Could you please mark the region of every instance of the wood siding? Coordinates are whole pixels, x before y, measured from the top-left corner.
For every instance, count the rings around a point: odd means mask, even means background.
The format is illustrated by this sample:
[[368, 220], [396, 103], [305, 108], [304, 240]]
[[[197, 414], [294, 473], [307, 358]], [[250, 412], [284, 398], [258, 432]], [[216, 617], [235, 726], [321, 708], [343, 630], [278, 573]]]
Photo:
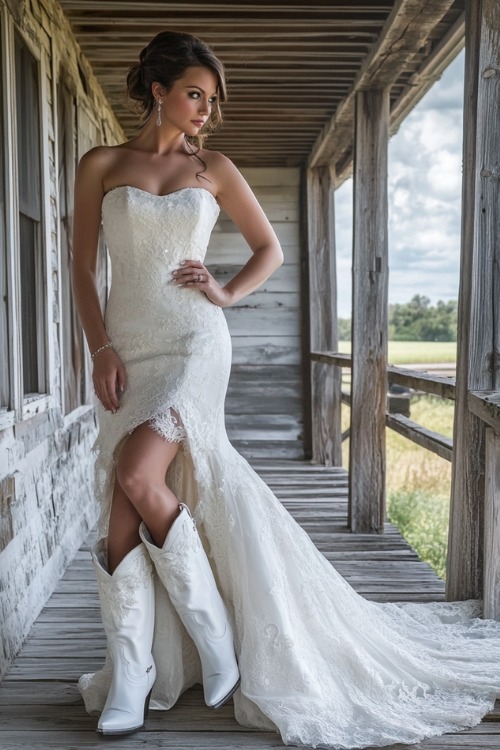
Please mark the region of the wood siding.
[[[282, 266], [260, 287], [234, 305], [224, 309], [232, 339], [233, 363], [226, 404], [226, 423], [229, 439], [245, 457], [268, 456], [294, 458], [303, 457], [303, 431], [301, 345], [299, 194], [300, 172], [294, 168], [267, 169], [263, 168], [245, 168], [242, 172], [256, 195], [281, 242], [285, 258]], [[251, 250], [229, 217], [222, 211], [213, 233], [206, 259], [209, 270], [222, 285], [234, 276], [251, 256]]]

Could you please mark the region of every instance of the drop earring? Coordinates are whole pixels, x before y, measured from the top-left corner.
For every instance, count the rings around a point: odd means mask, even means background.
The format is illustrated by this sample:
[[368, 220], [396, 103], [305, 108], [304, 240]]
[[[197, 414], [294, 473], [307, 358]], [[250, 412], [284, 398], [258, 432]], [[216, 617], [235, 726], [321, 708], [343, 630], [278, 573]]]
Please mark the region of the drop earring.
[[157, 115], [156, 124], [158, 128], [161, 124], [161, 108], [162, 102], [159, 98], [157, 101]]

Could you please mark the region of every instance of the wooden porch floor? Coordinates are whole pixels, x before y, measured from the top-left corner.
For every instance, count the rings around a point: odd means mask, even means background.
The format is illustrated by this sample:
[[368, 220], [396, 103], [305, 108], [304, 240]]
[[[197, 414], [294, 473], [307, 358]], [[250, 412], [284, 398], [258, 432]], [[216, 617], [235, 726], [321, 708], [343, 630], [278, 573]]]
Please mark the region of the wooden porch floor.
[[[21, 748], [80, 750], [84, 748], [167, 748], [207, 750], [218, 748], [249, 748], [260, 750], [285, 747], [278, 734], [247, 730], [234, 721], [231, 702], [215, 713], [205, 707], [200, 686], [187, 691], [169, 712], [150, 712], [146, 731], [116, 740], [105, 740], [95, 733], [96, 718], [86, 714], [75, 684], [81, 673], [99, 668], [103, 662], [105, 646], [100, 617], [97, 590], [89, 552], [95, 537], [93, 532], [75, 557], [35, 624], [28, 639], [0, 686], [0, 749], [17, 750]], [[385, 535], [352, 535], [347, 528], [347, 473], [341, 469], [327, 468], [296, 460], [255, 459], [250, 462], [300, 524], [306, 529], [318, 547], [357, 591], [368, 599], [382, 601], [424, 601], [444, 599], [444, 584], [426, 563], [422, 563], [394, 526], [387, 524]], [[500, 748], [500, 710], [496, 711], [476, 727], [458, 734], [450, 734], [412, 746], [392, 745], [391, 750], [409, 747], [446, 750]]]

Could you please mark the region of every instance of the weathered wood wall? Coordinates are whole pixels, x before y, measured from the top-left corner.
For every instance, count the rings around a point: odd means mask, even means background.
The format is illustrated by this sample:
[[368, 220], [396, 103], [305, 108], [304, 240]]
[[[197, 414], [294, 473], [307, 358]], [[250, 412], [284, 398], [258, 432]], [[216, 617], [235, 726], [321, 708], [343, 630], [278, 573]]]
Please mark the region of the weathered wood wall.
[[[36, 617], [57, 583], [62, 572], [95, 521], [96, 509], [93, 498], [90, 449], [96, 429], [93, 407], [68, 398], [65, 345], [68, 340], [64, 329], [70, 324], [66, 295], [61, 290], [67, 282], [68, 225], [62, 232], [61, 226], [71, 212], [61, 211], [59, 183], [61, 171], [61, 118], [58, 114], [59, 77], [64, 76], [66, 89], [85, 116], [74, 120], [74, 129], [63, 134], [76, 143], [75, 156], [98, 143], [120, 141], [122, 132], [87, 62], [82, 56], [66, 19], [57, 3], [52, 0], [33, 0], [29, 3], [10, 1], [6, 4], [0, 0], [2, 71], [4, 87], [13, 97], [15, 76], [13, 46], [14, 32], [18, 31], [38, 63], [42, 145], [43, 242], [42, 247], [45, 276], [44, 302], [47, 393], [24, 398], [19, 370], [22, 348], [20, 344], [21, 333], [15, 307], [20, 294], [17, 266], [19, 249], [14, 223], [16, 215], [12, 199], [6, 209], [8, 258], [0, 258], [10, 270], [8, 291], [13, 302], [10, 318], [10, 360], [0, 364], [10, 372], [11, 392], [10, 403], [0, 410], [0, 617], [1, 628], [0, 677], [21, 645]], [[15, 140], [12, 136], [13, 107], [3, 109], [4, 127], [13, 148], [7, 150], [6, 167], [9, 196], [15, 196]], [[68, 178], [74, 174], [74, 165], [68, 163]]]
[[[268, 444], [272, 443], [272, 457], [303, 457], [303, 409], [301, 355], [300, 293], [301, 289], [299, 229], [299, 197], [300, 171], [296, 168], [246, 168], [242, 170], [273, 226], [282, 245], [285, 258], [283, 265], [260, 287], [235, 305], [224, 309], [232, 339], [233, 363], [226, 404], [226, 425], [229, 438], [235, 447], [247, 457], [270, 456]], [[208, 269], [220, 283], [224, 284], [237, 273], [251, 255], [251, 251], [231, 220], [222, 211], [210, 242], [206, 260]]]

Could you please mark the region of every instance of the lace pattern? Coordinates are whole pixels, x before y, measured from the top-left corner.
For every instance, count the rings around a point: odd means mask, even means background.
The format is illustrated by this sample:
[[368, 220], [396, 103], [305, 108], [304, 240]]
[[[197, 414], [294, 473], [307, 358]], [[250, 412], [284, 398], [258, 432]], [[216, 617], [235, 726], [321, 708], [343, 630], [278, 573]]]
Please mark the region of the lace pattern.
[[[223, 311], [198, 291], [169, 284], [170, 271], [184, 258], [203, 260], [219, 206], [202, 190], [185, 190], [163, 197], [124, 188], [112, 192], [103, 203], [103, 225], [113, 267], [113, 282], [106, 312], [106, 326], [127, 369], [128, 385], [116, 415], [98, 410], [100, 429], [94, 448], [96, 492], [101, 505], [101, 535], [106, 534], [114, 468], [123, 441], [135, 426], [149, 419], [166, 438], [181, 440], [182, 446], [168, 470], [167, 482], [178, 498], [190, 507], [230, 617], [242, 679], [233, 701], [236, 719], [244, 726], [278, 731], [286, 744], [343, 749], [409, 743], [476, 725], [500, 693], [500, 622], [481, 619], [482, 601], [443, 603], [373, 603], [358, 595], [312, 543], [268, 487], [227, 439], [224, 423], [224, 404], [231, 363], [231, 343]], [[202, 680], [198, 656], [162, 585], [157, 580], [154, 654], [158, 675], [150, 707], [169, 709], [187, 687]], [[110, 669], [82, 677], [80, 685], [88, 711], [104, 703]]]

